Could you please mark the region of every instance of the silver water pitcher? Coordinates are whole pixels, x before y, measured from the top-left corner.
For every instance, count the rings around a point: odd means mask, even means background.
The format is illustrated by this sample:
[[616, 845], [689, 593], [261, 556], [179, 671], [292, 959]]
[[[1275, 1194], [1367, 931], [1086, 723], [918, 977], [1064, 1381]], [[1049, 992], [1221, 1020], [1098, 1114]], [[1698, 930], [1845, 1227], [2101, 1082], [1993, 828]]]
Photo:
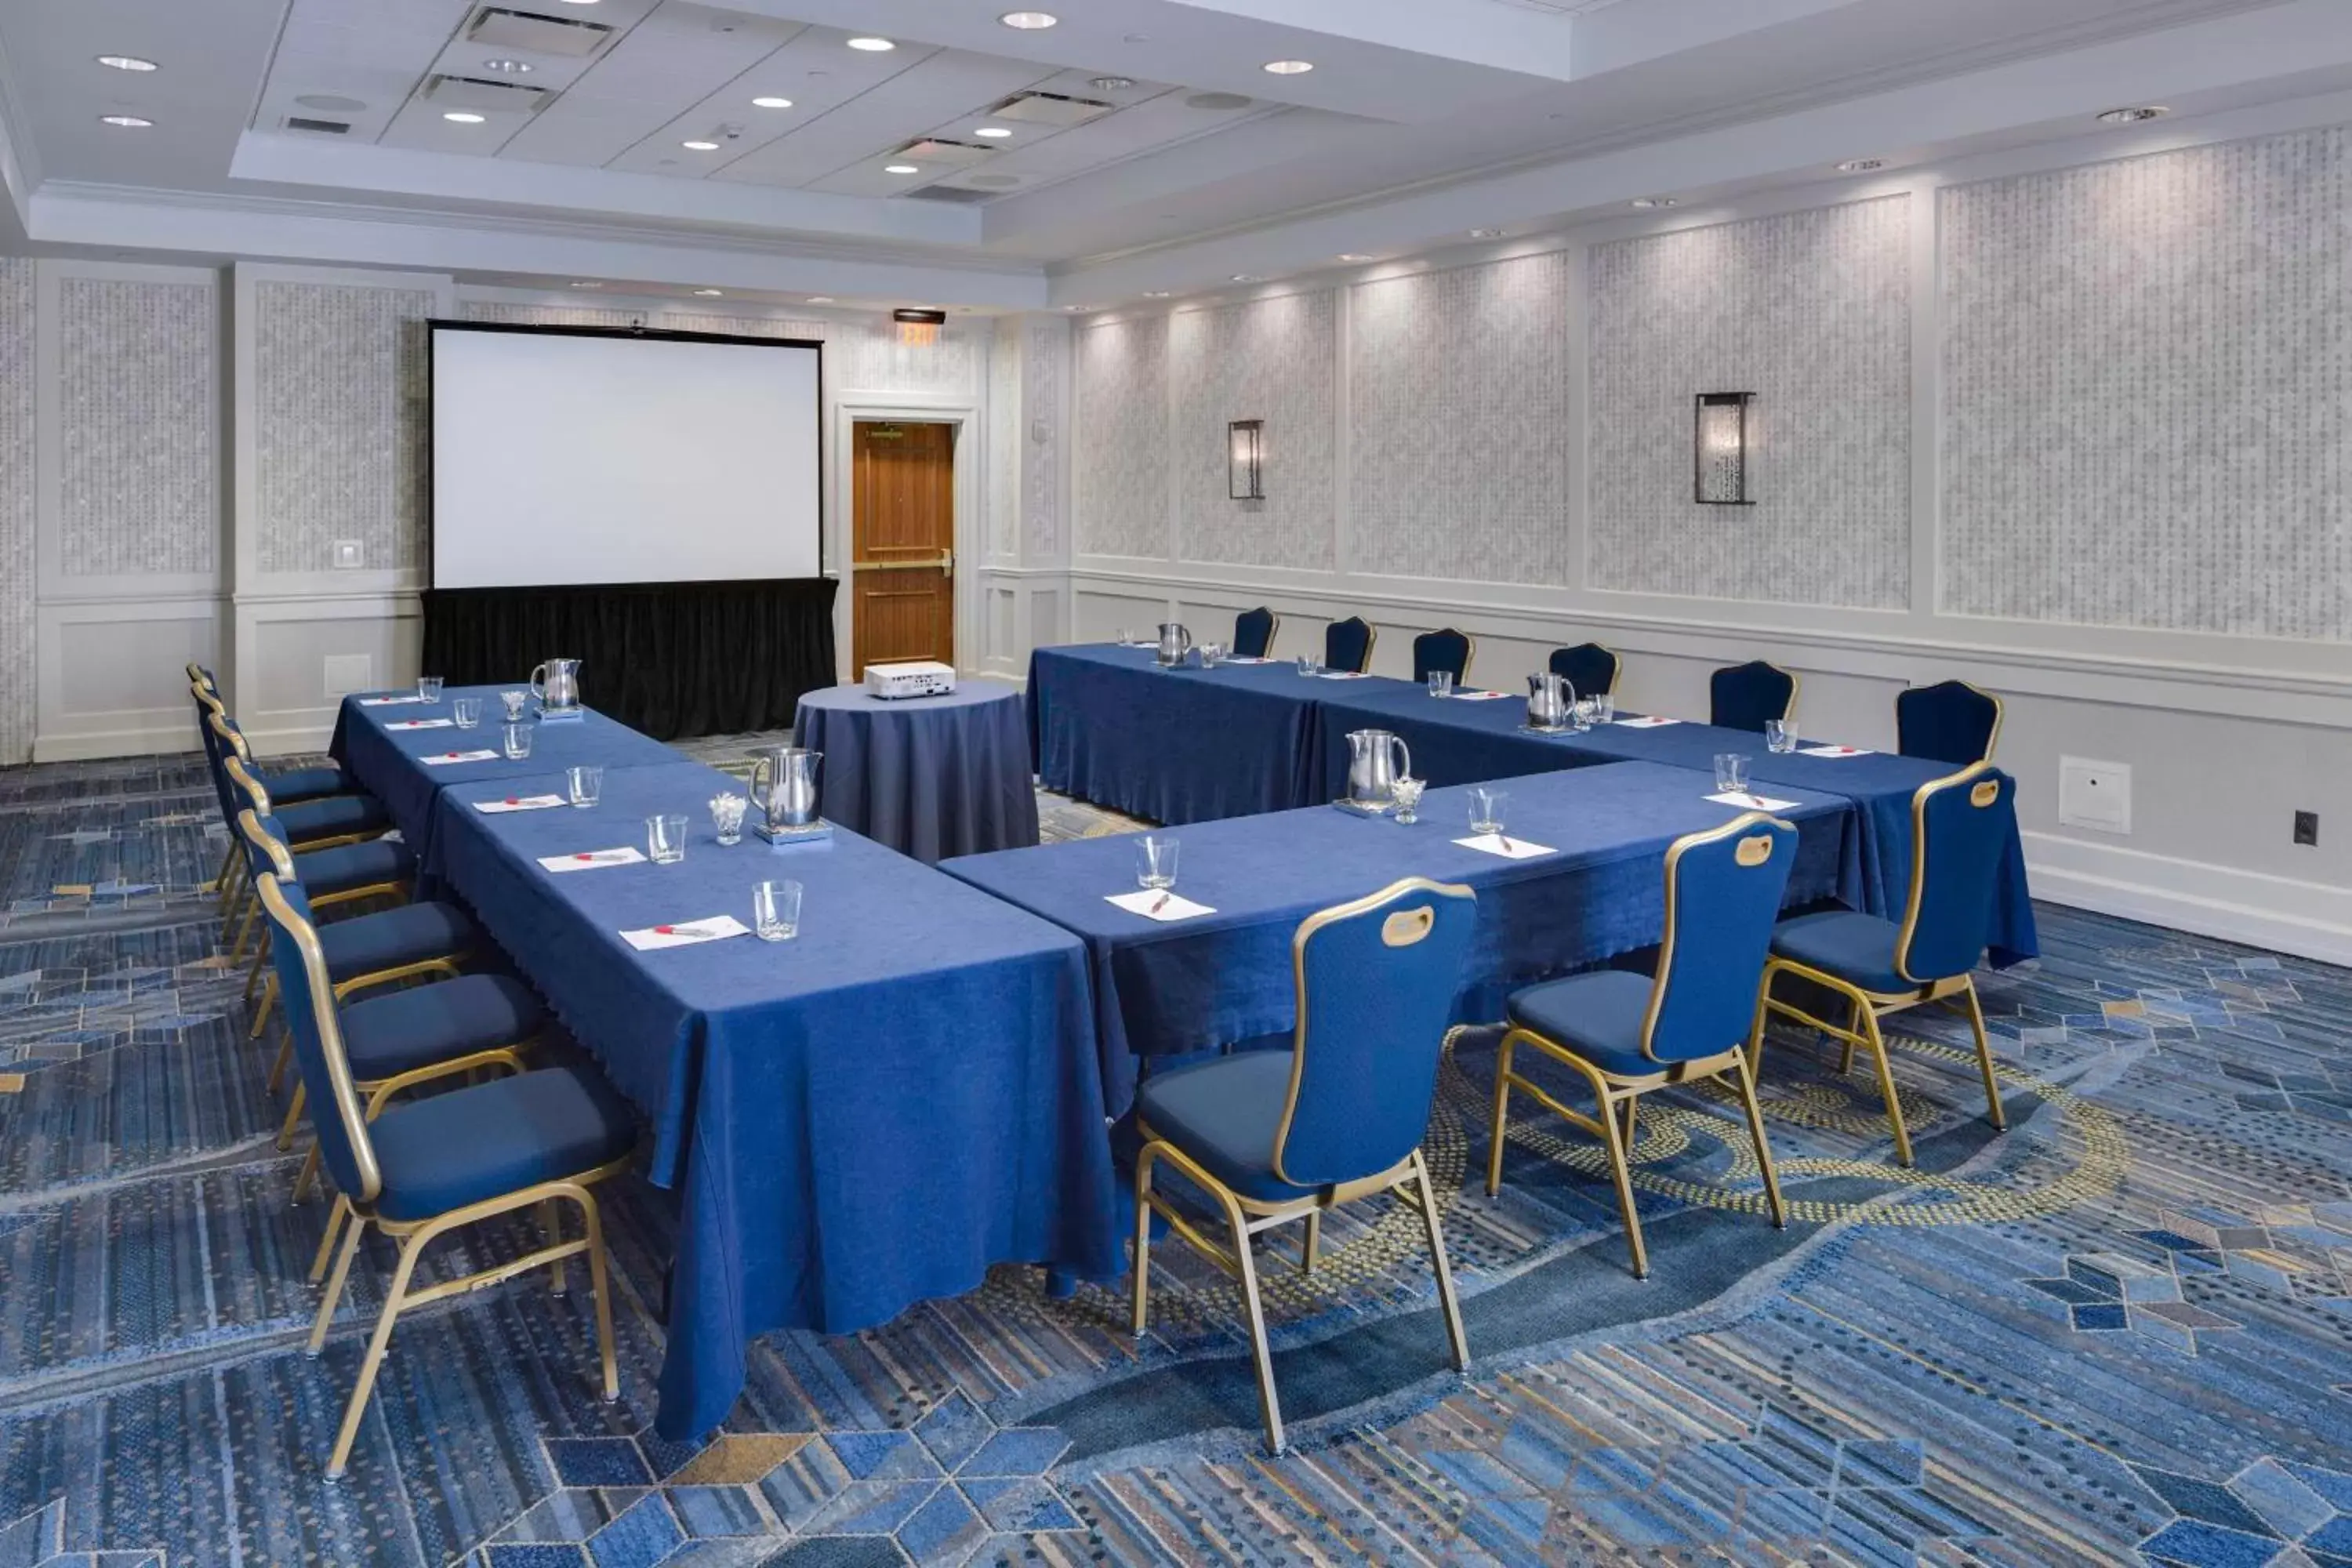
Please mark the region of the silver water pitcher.
[[1412, 775], [1410, 752], [1402, 737], [1386, 731], [1366, 730], [1349, 732], [1346, 738], [1350, 751], [1348, 805], [1362, 811], [1385, 811], [1392, 805], [1393, 784], [1398, 778]]
[[562, 718], [576, 713], [580, 707], [579, 668], [581, 661], [575, 658], [551, 658], [532, 668], [529, 683], [534, 694], [540, 700], [541, 716]]
[[823, 752], [795, 746], [775, 746], [758, 752], [748, 792], [751, 805], [761, 815], [753, 830], [770, 844], [805, 837], [821, 823], [819, 773]]
[[1528, 676], [1528, 725], [1534, 730], [1555, 731], [1566, 728], [1569, 724], [1574, 700], [1573, 687], [1566, 678], [1556, 673], [1541, 672]]
[[1172, 668], [1181, 665], [1194, 646], [1191, 634], [1181, 624], [1169, 623], [1160, 625], [1156, 658], [1161, 667]]

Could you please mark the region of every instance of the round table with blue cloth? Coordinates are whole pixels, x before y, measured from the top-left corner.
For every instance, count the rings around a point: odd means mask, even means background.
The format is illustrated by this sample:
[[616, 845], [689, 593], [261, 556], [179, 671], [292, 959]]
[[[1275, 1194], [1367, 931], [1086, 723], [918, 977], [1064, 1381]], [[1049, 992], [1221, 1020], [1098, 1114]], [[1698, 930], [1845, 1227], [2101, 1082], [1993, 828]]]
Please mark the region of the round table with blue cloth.
[[824, 752], [821, 774], [822, 809], [826, 819], [927, 863], [957, 856], [1037, 845], [1039, 830], [1024, 708], [1015, 688], [994, 680], [961, 679], [953, 694], [884, 700], [872, 698], [860, 686], [841, 686], [808, 692], [800, 700], [795, 721], [798, 744]]

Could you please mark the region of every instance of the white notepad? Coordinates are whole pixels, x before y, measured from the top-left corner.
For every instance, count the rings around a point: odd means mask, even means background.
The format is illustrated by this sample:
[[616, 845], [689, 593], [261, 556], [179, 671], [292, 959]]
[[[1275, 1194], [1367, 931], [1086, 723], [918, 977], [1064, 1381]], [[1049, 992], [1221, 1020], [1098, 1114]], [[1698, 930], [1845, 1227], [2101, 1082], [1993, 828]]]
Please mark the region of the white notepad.
[[1874, 754], [1870, 750], [1833, 744], [1826, 744], [1800, 748], [1801, 753], [1808, 756], [1822, 758], [1843, 758]]
[[1167, 891], [1139, 890], [1135, 892], [1107, 896], [1107, 900], [1129, 911], [1162, 922], [1171, 921], [1213, 914], [1216, 910]]
[[621, 932], [623, 939], [637, 951], [649, 951], [694, 944], [750, 934], [750, 928], [732, 916], [719, 915], [691, 921], [672, 923]]
[[643, 863], [647, 858], [643, 852], [632, 847], [621, 847], [598, 850], [539, 858], [539, 863], [552, 874], [607, 867]]
[[549, 794], [525, 797], [514, 797], [474, 803], [474, 808], [480, 813], [493, 814], [561, 807], [570, 804], [564, 795]]
[[1612, 720], [1612, 723], [1624, 727], [1642, 729], [1662, 727], [1681, 722], [1676, 718], [1656, 715], [1643, 715]]
[[1369, 678], [1364, 673], [1356, 671], [1325, 671], [1319, 673], [1318, 678], [1329, 680], [1352, 680]]
[[421, 695], [411, 694], [400, 696], [389, 696], [357, 699], [358, 706], [371, 708], [397, 705], [412, 705], [422, 704], [426, 700]]
[[1708, 795], [1706, 798], [1712, 802], [1748, 810], [1775, 812], [1791, 809], [1798, 805], [1798, 802], [1740, 792], [1726, 792]]
[[1535, 858], [1557, 852], [1553, 847], [1496, 834], [1487, 834], [1453, 840], [1464, 847], [1513, 860]]
[[1273, 662], [1270, 658], [1262, 657], [1228, 655], [1220, 659], [1221, 663], [1253, 666]]
[[456, 752], [423, 756], [417, 759], [424, 765], [445, 765], [497, 759], [500, 753], [492, 748], [462, 752]]
[[409, 731], [454, 727], [455, 720], [447, 718], [436, 718], [392, 721], [385, 724], [384, 728], [389, 731]]
[[1502, 691], [1474, 689], [1470, 690], [1458, 690], [1450, 694], [1453, 700], [1473, 701], [1498, 700], [1512, 694]]

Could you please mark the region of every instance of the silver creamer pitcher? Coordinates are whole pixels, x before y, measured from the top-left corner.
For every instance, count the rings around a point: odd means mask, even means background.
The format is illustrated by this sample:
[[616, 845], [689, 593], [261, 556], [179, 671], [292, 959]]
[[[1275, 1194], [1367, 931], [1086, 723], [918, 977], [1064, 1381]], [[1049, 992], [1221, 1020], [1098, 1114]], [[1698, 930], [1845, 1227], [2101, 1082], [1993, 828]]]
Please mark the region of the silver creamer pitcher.
[[1181, 624], [1168, 623], [1160, 625], [1156, 658], [1160, 666], [1171, 668], [1181, 666], [1194, 646], [1189, 630]]
[[1528, 725], [1535, 730], [1556, 731], [1568, 726], [1574, 697], [1573, 688], [1566, 678], [1556, 673], [1541, 672], [1528, 676]]
[[749, 800], [761, 816], [753, 830], [767, 842], [803, 837], [821, 821], [818, 773], [823, 752], [795, 746], [776, 746], [759, 752], [750, 783]]
[[532, 668], [529, 683], [535, 696], [539, 697], [542, 716], [562, 718], [572, 715], [581, 708], [578, 672], [581, 661], [575, 658], [551, 658]]
[[1401, 735], [1378, 730], [1349, 731], [1346, 737], [1350, 750], [1348, 804], [1364, 810], [1384, 811], [1391, 805], [1394, 780], [1412, 773], [1409, 748]]

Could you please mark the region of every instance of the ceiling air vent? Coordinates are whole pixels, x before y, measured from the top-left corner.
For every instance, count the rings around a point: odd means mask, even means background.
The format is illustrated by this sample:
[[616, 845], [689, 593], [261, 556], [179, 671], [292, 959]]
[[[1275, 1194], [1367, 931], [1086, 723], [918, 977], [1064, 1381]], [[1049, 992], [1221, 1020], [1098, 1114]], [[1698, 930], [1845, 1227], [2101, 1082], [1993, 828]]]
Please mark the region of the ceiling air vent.
[[287, 116], [283, 122], [285, 129], [296, 132], [331, 135], [344, 135], [352, 129], [349, 122], [300, 116]]
[[991, 156], [994, 150], [987, 146], [927, 137], [908, 143], [898, 149], [895, 157], [922, 164], [944, 167], [966, 167], [979, 163]]
[[1115, 104], [1055, 93], [1031, 91], [1016, 94], [995, 106], [986, 118], [1066, 128], [1082, 124], [1114, 111]]
[[990, 191], [942, 184], [936, 184], [918, 188], [902, 193], [903, 199], [936, 202], [955, 205], [971, 205], [992, 200], [998, 193]]
[[500, 5], [486, 5], [474, 14], [473, 23], [466, 30], [466, 41], [501, 49], [528, 49], [538, 55], [561, 55], [567, 59], [578, 59], [600, 50], [614, 35], [614, 28], [603, 22], [577, 22], [567, 16], [542, 16], [531, 11], [510, 11]]
[[446, 75], [436, 75], [429, 79], [423, 97], [439, 109], [531, 114], [555, 96], [548, 90], [508, 82]]

